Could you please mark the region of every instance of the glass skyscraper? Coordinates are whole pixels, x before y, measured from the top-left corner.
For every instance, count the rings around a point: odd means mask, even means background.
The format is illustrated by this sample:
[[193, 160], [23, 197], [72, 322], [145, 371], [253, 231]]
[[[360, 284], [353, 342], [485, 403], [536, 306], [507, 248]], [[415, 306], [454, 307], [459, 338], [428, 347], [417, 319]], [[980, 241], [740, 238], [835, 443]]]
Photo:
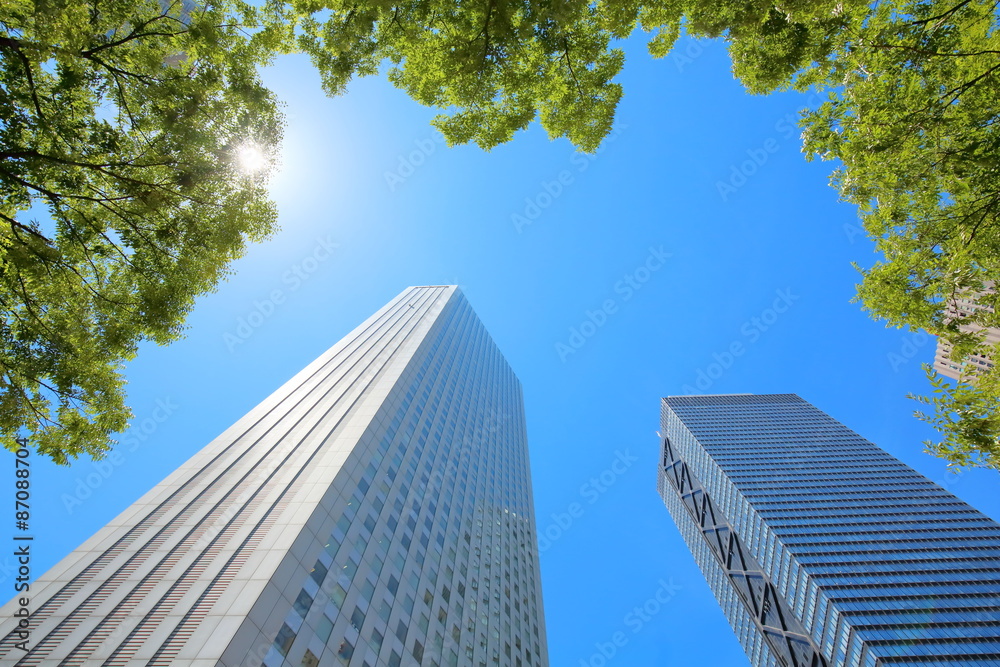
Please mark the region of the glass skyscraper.
[[269, 667], [548, 666], [521, 385], [462, 294], [455, 286], [410, 287], [236, 423], [31, 586], [28, 627], [18, 627], [16, 599], [0, 610], [0, 662], [5, 665], [105, 665]]
[[754, 666], [818, 667], [835, 666], [994, 666], [1000, 664], [1000, 525], [795, 395], [740, 395], [667, 397], [662, 402], [662, 455], [658, 484], [660, 494]]

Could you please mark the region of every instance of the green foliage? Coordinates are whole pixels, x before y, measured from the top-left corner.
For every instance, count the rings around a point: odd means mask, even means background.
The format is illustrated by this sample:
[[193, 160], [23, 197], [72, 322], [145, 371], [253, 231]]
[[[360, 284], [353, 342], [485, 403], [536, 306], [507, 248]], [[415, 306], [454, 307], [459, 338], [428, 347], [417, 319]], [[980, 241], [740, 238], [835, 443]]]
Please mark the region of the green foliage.
[[611, 81], [624, 64], [622, 51], [608, 47], [616, 29], [625, 35], [635, 23], [635, 14], [609, 18], [610, 26], [604, 24], [597, 8], [581, 0], [474, 0], [457, 4], [452, 0], [417, 0], [395, 4], [376, 2], [361, 4], [339, 0], [298, 0], [291, 3], [296, 15], [298, 47], [311, 56], [330, 95], [342, 92], [352, 77], [375, 74], [384, 59], [392, 63], [388, 78], [420, 103], [450, 111], [434, 120], [451, 145], [473, 141], [486, 150], [506, 141], [538, 117], [552, 138], [566, 137], [583, 150], [594, 151], [610, 130], [622, 88]]
[[[952, 343], [955, 358], [984, 353], [981, 328], [999, 325], [997, 296], [991, 289], [1000, 277], [1000, 109], [996, 92], [1000, 84], [1000, 20], [995, 3], [978, 0], [895, 0], [874, 2], [799, 1], [792, 4], [698, 2], [684, 10], [691, 31], [708, 36], [724, 35], [730, 43], [734, 72], [755, 94], [786, 88], [827, 90], [827, 102], [803, 114], [805, 154], [839, 162], [831, 180], [844, 200], [856, 204], [881, 259], [865, 270], [856, 296], [873, 318], [892, 326], [926, 330]], [[1000, 431], [1000, 385], [993, 372], [950, 385], [938, 378], [933, 383], [935, 398], [918, 398], [936, 411], [920, 417], [938, 429], [945, 440], [928, 448], [957, 465], [996, 466]], [[987, 308], [971, 311], [953, 308], [959, 299], [973, 295]]]
[[[872, 316], [893, 326], [927, 330], [956, 343], [956, 349], [976, 349], [968, 327], [985, 326], [984, 315], [945, 311], [961, 294], [982, 294], [1000, 278], [1000, 125], [996, 91], [1000, 86], [1000, 33], [995, 2], [983, 0], [792, 0], [777, 5], [771, 0], [490, 0], [409, 0], [400, 4], [373, 2], [361, 5], [341, 0], [301, 0], [292, 3], [299, 47], [314, 58], [329, 93], [342, 92], [352, 76], [375, 74], [384, 59], [394, 63], [388, 78], [420, 102], [448, 111], [434, 122], [452, 144], [472, 141], [489, 150], [538, 117], [551, 137], [567, 137], [579, 148], [592, 152], [609, 132], [621, 89], [612, 81], [624, 62], [610, 40], [627, 36], [637, 26], [653, 34], [648, 47], [654, 56], [665, 56], [683, 30], [696, 37], [722, 37], [728, 42], [735, 74], [753, 94], [789, 88], [828, 91], [828, 101], [803, 115], [806, 156], [839, 161], [832, 181], [846, 201], [856, 204], [882, 258], [863, 274], [857, 297]], [[986, 452], [982, 438], [973, 440], [972, 412], [953, 409], [954, 401], [976, 395], [979, 407], [995, 406], [1000, 395], [983, 379], [931, 404], [945, 411], [930, 420], [957, 449], [964, 445]]]
[[[805, 115], [805, 149], [809, 155], [841, 162], [832, 179], [844, 199], [857, 205], [881, 259], [864, 271], [857, 298], [873, 317], [910, 330], [924, 329], [953, 343], [961, 356], [979, 347], [967, 329], [1000, 325], [988, 308], [965, 314], [949, 307], [964, 296], [979, 295], [982, 301], [995, 301], [988, 288], [1000, 277], [1000, 143], [997, 90], [1000, 85], [1000, 35], [994, 2], [883, 2], [853, 30], [851, 40], [836, 55], [837, 65], [826, 84], [839, 86], [821, 107]], [[947, 391], [935, 382], [934, 416], [924, 418], [940, 431], [945, 440], [931, 449], [956, 464], [996, 466], [1000, 389], [994, 379], [970, 377]]]
[[858, 204], [867, 229], [884, 259], [865, 272], [859, 298], [874, 317], [896, 325], [944, 333], [944, 307], [964, 293], [979, 292], [1000, 274], [1000, 177], [997, 88], [1000, 71], [1000, 33], [995, 33], [997, 17], [980, 4], [969, 3], [948, 14], [949, 24], [940, 23], [948, 7], [944, 2], [883, 6], [860, 28], [855, 45], [842, 55], [845, 85], [817, 110], [806, 115], [805, 147], [808, 153], [843, 163], [833, 177], [845, 200]]
[[[0, 355], [0, 432], [7, 447], [27, 428], [37, 448], [63, 463], [82, 452], [100, 457], [113, 433], [127, 424], [120, 369], [142, 339], [165, 343], [176, 338], [197, 295], [213, 288], [246, 242], [266, 237], [276, 215], [263, 193], [263, 177], [241, 176], [233, 165], [239, 145], [250, 140], [269, 151], [279, 140], [281, 122], [273, 98], [257, 80], [256, 68], [276, 53], [298, 50], [310, 55], [329, 94], [341, 94], [353, 77], [374, 75], [388, 65], [388, 79], [418, 101], [443, 111], [434, 121], [451, 144], [473, 142], [489, 150], [538, 119], [551, 137], [566, 137], [583, 151], [594, 151], [609, 132], [622, 89], [614, 80], [623, 65], [623, 53], [612, 44], [639, 28], [650, 33], [649, 50], [655, 56], [666, 56], [681, 33], [727, 40], [735, 73], [754, 94], [789, 88], [827, 91], [827, 102], [803, 115], [806, 156], [838, 161], [832, 182], [859, 210], [882, 258], [863, 274], [857, 297], [874, 317], [895, 326], [927, 330], [951, 341], [957, 354], [982, 350], [981, 327], [995, 325], [999, 297], [991, 290], [1000, 275], [1000, 143], [997, 102], [1000, 47], [996, 3], [983, 0], [790, 0], [779, 5], [770, 0], [416, 0], [268, 0], [254, 7], [239, 0], [217, 0], [183, 13], [179, 0], [9, 0], [0, 7], [0, 221], [0, 280], [3, 286]], [[992, 377], [981, 376], [923, 401], [938, 411], [928, 419], [948, 438], [937, 451], [962, 451], [966, 463], [993, 460], [997, 431], [992, 419], [1000, 392]], [[948, 308], [969, 293], [992, 305], [972, 313]]]
[[[789, 88], [827, 91], [827, 102], [803, 113], [804, 150], [809, 160], [816, 157], [839, 162], [831, 180], [844, 200], [856, 204], [881, 259], [865, 270], [856, 296], [873, 318], [913, 330], [924, 329], [951, 342], [958, 359], [968, 353], [983, 354], [981, 328], [1000, 325], [1000, 297], [991, 289], [1000, 280], [1000, 129], [1000, 19], [995, 2], [982, 0], [895, 0], [874, 2], [851, 0], [797, 0], [779, 4], [725, 0], [685, 0], [646, 6], [640, 11], [652, 20], [643, 27], [655, 28], [658, 23], [676, 31], [677, 21], [693, 36], [724, 37], [729, 44], [734, 73], [753, 94]], [[965, 452], [963, 465], [995, 465], [999, 430], [996, 414], [1000, 401], [1000, 387], [991, 375], [964, 379], [957, 387], [944, 390], [935, 382], [939, 398], [923, 400], [939, 412], [924, 419], [939, 429], [945, 440], [933, 451]], [[969, 294], [989, 308], [963, 312], [951, 307]], [[654, 41], [650, 47], [657, 56], [666, 51]]]
[[263, 239], [272, 231], [277, 214], [265, 195], [263, 174], [242, 176], [235, 162], [238, 149], [250, 141], [271, 152], [280, 140], [281, 118], [272, 95], [260, 85], [255, 69], [282, 43], [275, 31], [261, 31], [250, 39], [242, 28], [258, 21], [254, 9], [231, 2], [206, 3], [185, 13], [179, 1], [162, 5], [150, 0], [9, 0], [0, 7], [0, 391], [0, 441], [11, 450], [18, 435], [27, 435], [33, 448], [62, 464], [83, 453], [99, 459], [109, 448], [111, 435], [126, 428], [130, 413], [124, 402], [122, 367], [143, 339], [165, 344], [177, 338], [197, 296], [213, 289], [248, 241]]
[[985, 467], [1000, 471], [1000, 389], [1000, 376], [995, 368], [978, 377], [975, 384], [964, 382], [953, 384], [935, 373], [931, 365], [925, 363], [924, 368], [933, 389], [931, 397], [915, 395], [909, 396], [934, 410], [931, 414], [917, 411], [918, 418], [930, 424], [945, 436], [941, 442], [926, 441], [927, 452], [949, 461], [949, 465], [956, 468], [969, 467]]

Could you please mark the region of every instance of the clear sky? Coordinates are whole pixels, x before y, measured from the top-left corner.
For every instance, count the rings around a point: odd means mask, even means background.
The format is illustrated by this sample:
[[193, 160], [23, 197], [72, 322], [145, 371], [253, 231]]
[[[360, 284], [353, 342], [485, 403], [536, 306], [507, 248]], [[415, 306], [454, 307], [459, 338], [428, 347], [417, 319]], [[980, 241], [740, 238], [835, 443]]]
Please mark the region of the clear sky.
[[[702, 393], [795, 392], [988, 514], [1000, 519], [996, 474], [980, 471], [949, 477], [942, 462], [921, 452], [932, 432], [911, 416], [916, 404], [904, 395], [927, 388], [920, 364], [934, 356], [930, 337], [883, 328], [850, 302], [857, 276], [849, 262], [872, 263], [872, 248], [860, 233], [855, 211], [827, 185], [831, 164], [804, 161], [794, 120], [809, 98], [797, 94], [749, 97], [732, 77], [723, 44], [682, 42], [671, 57], [654, 62], [639, 41], [629, 41], [616, 132], [595, 157], [577, 154], [565, 140], [551, 142], [537, 125], [488, 154], [475, 147], [446, 148], [428, 123], [433, 114], [381, 79], [356, 80], [343, 98], [323, 97], [318, 77], [303, 57], [285, 57], [265, 73], [267, 82], [288, 105], [282, 172], [272, 181], [282, 229], [270, 242], [253, 247], [218, 291], [199, 300], [185, 339], [165, 349], [146, 345], [128, 369], [130, 401], [137, 419], [111, 460], [61, 468], [33, 459], [34, 573], [42, 573], [409, 284], [459, 284], [524, 385], [537, 524], [544, 538], [541, 567], [552, 667], [603, 665], [596, 648], [621, 631], [627, 641], [606, 665], [746, 665], [746, 658], [656, 493], [659, 398], [697, 388]], [[0, 557], [0, 581], [12, 584], [11, 557]]]

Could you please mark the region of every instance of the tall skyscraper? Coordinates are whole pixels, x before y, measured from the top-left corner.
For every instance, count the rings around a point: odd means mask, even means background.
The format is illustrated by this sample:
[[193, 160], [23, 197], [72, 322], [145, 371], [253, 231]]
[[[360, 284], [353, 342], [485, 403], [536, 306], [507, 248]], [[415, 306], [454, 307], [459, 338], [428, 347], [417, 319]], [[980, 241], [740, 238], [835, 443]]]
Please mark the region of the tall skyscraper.
[[0, 662], [5, 665], [292, 666], [510, 665], [548, 665], [521, 385], [459, 290], [453, 286], [410, 287], [241, 419], [31, 586], [28, 628], [18, 628], [16, 599], [0, 610]]
[[795, 395], [739, 395], [665, 397], [662, 402], [663, 456], [659, 472], [658, 490], [754, 666], [816, 667], [851, 666], [996, 666], [1000, 660], [1000, 525]]

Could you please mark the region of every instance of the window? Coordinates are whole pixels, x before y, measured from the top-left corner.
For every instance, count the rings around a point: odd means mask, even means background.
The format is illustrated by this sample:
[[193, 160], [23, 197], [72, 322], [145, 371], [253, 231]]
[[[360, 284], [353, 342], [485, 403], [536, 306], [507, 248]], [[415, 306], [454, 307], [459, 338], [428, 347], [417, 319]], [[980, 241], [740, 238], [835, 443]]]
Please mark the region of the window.
[[375, 585], [371, 580], [366, 579], [362, 585], [360, 591], [360, 595], [366, 602], [370, 602], [375, 589]]
[[328, 571], [327, 567], [317, 560], [310, 574], [310, 576], [316, 583], [321, 585], [326, 576]]
[[333, 627], [333, 623], [325, 614], [321, 616], [316, 625], [316, 635], [325, 643], [327, 642], [332, 631]]
[[345, 639], [340, 645], [337, 652], [337, 656], [342, 664], [348, 665], [353, 654], [354, 648], [352, 644]]
[[352, 627], [356, 630], [360, 630], [364, 623], [365, 618], [365, 614], [359, 607], [355, 607], [351, 617], [351, 623]]
[[391, 607], [390, 603], [383, 599], [379, 604], [378, 613], [379, 617], [385, 622], [388, 622], [390, 615], [391, 611]]
[[307, 614], [312, 604], [313, 599], [305, 590], [301, 590], [293, 605], [294, 608], [297, 613], [304, 618]]
[[346, 591], [339, 583], [334, 585], [330, 593], [331, 600], [337, 609], [341, 609], [346, 598]]
[[287, 624], [283, 624], [274, 642], [274, 646], [282, 656], [286, 655], [296, 636], [296, 634]]

